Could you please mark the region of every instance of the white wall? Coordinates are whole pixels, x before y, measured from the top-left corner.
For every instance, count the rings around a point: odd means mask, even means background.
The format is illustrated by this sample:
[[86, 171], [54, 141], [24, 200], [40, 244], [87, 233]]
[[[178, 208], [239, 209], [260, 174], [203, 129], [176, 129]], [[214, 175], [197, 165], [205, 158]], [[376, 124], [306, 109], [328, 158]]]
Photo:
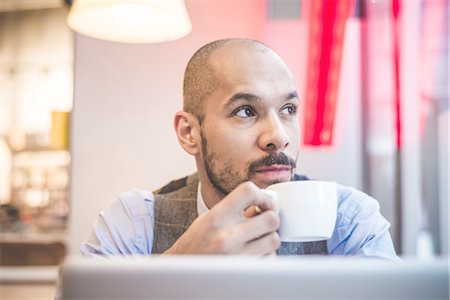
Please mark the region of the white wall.
[[[154, 189], [170, 181], [195, 171], [194, 160], [184, 152], [178, 144], [172, 126], [174, 113], [182, 107], [182, 79], [184, 68], [189, 58], [201, 45], [218, 38], [235, 37], [246, 37], [264, 40], [282, 56], [297, 77], [303, 76], [306, 56], [306, 47], [301, 42], [292, 47], [292, 39], [287, 37], [287, 31], [305, 41], [306, 28], [293, 28], [288, 26], [299, 26], [298, 22], [273, 21], [269, 24], [266, 20], [264, 1], [252, 0], [241, 1], [235, 0], [193, 1], [186, 1], [193, 25], [193, 32], [184, 39], [170, 43], [154, 45], [132, 45], [104, 42], [76, 34], [75, 62], [74, 107], [72, 117], [71, 148], [73, 157], [71, 183], [71, 214], [69, 224], [69, 248], [72, 253], [78, 253], [81, 242], [88, 236], [98, 212], [115, 200], [120, 193], [136, 187], [148, 189]], [[350, 61], [359, 40], [354, 40], [345, 46], [344, 61], [336, 128], [336, 146], [327, 150], [303, 149], [299, 161], [299, 172], [318, 179], [332, 180], [360, 187], [360, 170], [359, 96], [357, 59], [352, 60], [357, 63], [346, 66]], [[351, 22], [346, 41], [359, 36], [356, 22]], [[301, 89], [304, 78], [297, 78], [297, 84]]]

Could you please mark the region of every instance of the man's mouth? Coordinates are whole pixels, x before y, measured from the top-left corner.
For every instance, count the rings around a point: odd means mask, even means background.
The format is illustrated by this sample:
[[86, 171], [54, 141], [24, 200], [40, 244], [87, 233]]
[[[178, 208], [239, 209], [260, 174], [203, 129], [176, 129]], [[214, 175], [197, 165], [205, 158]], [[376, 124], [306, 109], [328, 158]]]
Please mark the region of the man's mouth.
[[279, 182], [289, 181], [291, 179], [292, 173], [292, 169], [290, 166], [286, 165], [272, 165], [270, 166], [263, 166], [256, 169], [254, 175], [254, 179], [260, 179], [264, 182], [272, 183]]
[[275, 172], [290, 171], [291, 169], [291, 167], [286, 165], [273, 165], [269, 166], [266, 166], [260, 167], [256, 169], [256, 172]]
[[258, 186], [265, 187], [271, 184], [279, 182], [283, 182], [291, 180], [293, 170], [294, 170], [297, 162], [283, 153], [273, 153], [263, 158], [253, 162], [249, 165], [248, 178], [255, 182]]

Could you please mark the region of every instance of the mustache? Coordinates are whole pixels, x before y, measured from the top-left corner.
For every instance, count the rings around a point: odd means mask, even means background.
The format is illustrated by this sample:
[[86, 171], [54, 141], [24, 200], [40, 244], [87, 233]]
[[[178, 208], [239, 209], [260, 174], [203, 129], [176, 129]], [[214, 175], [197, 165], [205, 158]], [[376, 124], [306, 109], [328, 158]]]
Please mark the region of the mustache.
[[281, 152], [279, 153], [275, 153], [269, 154], [269, 155], [251, 163], [250, 162], [249, 169], [249, 174], [251, 174], [255, 173], [258, 168], [263, 167], [274, 165], [283, 165], [290, 166], [293, 170], [296, 166], [296, 160], [293, 159], [289, 157], [285, 154]]

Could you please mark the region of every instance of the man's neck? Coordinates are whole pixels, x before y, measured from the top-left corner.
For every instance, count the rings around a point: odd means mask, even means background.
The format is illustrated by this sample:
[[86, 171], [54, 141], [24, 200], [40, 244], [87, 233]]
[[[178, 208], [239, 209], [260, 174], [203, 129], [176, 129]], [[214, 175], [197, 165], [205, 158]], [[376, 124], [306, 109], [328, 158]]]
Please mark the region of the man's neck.
[[204, 165], [199, 165], [199, 161], [197, 159], [197, 173], [201, 184], [200, 187], [201, 192], [205, 205], [210, 209], [219, 202], [225, 197], [225, 195], [216, 189], [210, 181], [206, 171], [205, 170], [203, 166]]
[[202, 196], [207, 207], [210, 209], [219, 202], [226, 196], [222, 194], [222, 193], [216, 190], [209, 182], [205, 184], [202, 181], [201, 186], [201, 190]]

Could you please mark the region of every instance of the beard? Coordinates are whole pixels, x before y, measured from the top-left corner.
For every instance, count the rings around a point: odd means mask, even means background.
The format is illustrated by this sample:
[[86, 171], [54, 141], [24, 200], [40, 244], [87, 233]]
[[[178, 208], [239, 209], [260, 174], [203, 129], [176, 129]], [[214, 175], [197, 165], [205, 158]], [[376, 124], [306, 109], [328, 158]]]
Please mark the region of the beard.
[[[245, 178], [239, 178], [239, 174], [237, 170], [233, 168], [232, 162], [224, 162], [224, 168], [219, 172], [215, 163], [220, 161], [220, 159], [216, 153], [208, 151], [207, 142], [202, 132], [201, 133], [203, 160], [207, 175], [211, 183], [215, 189], [224, 195], [228, 194], [240, 184], [246, 181], [250, 181], [255, 174], [258, 168], [273, 165], [285, 165], [290, 167], [291, 171], [291, 181], [292, 179], [294, 170], [296, 166], [296, 159], [294, 160], [282, 152], [274, 152], [257, 160], [249, 162], [247, 168], [247, 174]], [[272, 182], [273, 184], [278, 182]]]

